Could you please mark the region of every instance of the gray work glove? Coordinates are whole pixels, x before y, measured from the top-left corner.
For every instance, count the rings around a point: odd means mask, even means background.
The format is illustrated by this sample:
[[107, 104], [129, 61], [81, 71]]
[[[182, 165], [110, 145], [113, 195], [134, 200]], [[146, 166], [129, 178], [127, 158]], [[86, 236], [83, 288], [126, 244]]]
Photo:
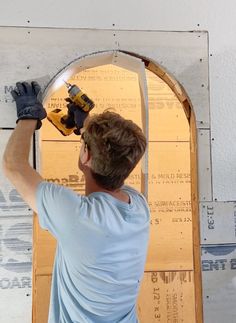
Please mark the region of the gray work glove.
[[38, 83], [32, 80], [31, 84], [24, 82], [17, 82], [15, 90], [11, 91], [11, 94], [16, 103], [17, 113], [17, 119], [16, 124], [19, 120], [28, 119], [33, 119], [38, 120], [36, 130], [40, 128], [42, 124], [41, 120], [46, 118], [47, 114], [41, 102], [39, 96], [41, 89]]
[[69, 98], [67, 98], [64, 100], [68, 102], [67, 106], [68, 110], [68, 117], [67, 124], [71, 124], [71, 129], [74, 125], [77, 129], [73, 131], [76, 135], [80, 135], [80, 129], [83, 128], [84, 121], [87, 117], [90, 114], [87, 112], [85, 112]]

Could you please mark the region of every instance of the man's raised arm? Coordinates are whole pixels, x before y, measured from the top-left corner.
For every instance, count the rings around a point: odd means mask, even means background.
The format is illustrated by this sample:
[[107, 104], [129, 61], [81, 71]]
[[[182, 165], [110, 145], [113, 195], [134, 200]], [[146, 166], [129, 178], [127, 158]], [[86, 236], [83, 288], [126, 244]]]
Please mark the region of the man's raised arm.
[[6, 176], [15, 187], [19, 193], [32, 209], [37, 212], [36, 201], [36, 191], [38, 184], [44, 180], [29, 164], [29, 156], [31, 140], [35, 130], [40, 128], [42, 124], [40, 121], [46, 117], [46, 112], [39, 98], [40, 88], [37, 82], [33, 82], [30, 84], [26, 82], [21, 83], [19, 81], [16, 85], [16, 89], [11, 93], [16, 102], [17, 114], [17, 125], [10, 138], [6, 147], [3, 158], [3, 170]]

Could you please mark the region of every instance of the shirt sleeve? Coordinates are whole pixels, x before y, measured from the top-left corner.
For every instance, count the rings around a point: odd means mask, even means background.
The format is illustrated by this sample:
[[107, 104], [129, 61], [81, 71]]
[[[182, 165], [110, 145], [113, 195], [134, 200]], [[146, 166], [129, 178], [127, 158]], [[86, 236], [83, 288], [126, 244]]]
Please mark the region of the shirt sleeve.
[[63, 233], [66, 228], [73, 223], [73, 218], [76, 214], [78, 215], [81, 204], [81, 195], [77, 195], [76, 193], [69, 189], [60, 185], [44, 181], [38, 185], [36, 193], [36, 200], [38, 213], [39, 223], [42, 228], [46, 229], [52, 233], [57, 240]]

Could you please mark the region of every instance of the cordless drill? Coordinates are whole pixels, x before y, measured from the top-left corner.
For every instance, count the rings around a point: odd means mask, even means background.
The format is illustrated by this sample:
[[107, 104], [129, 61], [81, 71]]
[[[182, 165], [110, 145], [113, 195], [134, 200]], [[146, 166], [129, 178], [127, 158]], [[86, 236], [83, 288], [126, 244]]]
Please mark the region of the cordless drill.
[[[68, 110], [66, 114], [64, 110], [57, 108], [48, 113], [47, 117], [50, 122], [65, 136], [67, 136], [71, 134], [77, 129], [74, 122], [74, 116], [73, 111], [72, 113], [68, 107]], [[93, 109], [95, 105], [93, 101], [84, 93], [81, 90], [77, 85], [73, 85], [69, 83], [65, 82], [65, 83], [67, 87], [70, 100], [75, 104], [75, 106], [87, 113], [88, 113]]]

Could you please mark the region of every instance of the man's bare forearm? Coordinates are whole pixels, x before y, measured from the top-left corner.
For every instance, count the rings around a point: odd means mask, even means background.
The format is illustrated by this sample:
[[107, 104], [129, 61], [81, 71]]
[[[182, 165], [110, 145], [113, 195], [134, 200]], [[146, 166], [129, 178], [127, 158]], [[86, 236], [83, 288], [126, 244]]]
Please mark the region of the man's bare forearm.
[[6, 147], [3, 158], [3, 165], [6, 170], [15, 170], [20, 169], [29, 163], [29, 155], [32, 135], [34, 133], [37, 122], [37, 120], [20, 120], [17, 125], [10, 138]]

